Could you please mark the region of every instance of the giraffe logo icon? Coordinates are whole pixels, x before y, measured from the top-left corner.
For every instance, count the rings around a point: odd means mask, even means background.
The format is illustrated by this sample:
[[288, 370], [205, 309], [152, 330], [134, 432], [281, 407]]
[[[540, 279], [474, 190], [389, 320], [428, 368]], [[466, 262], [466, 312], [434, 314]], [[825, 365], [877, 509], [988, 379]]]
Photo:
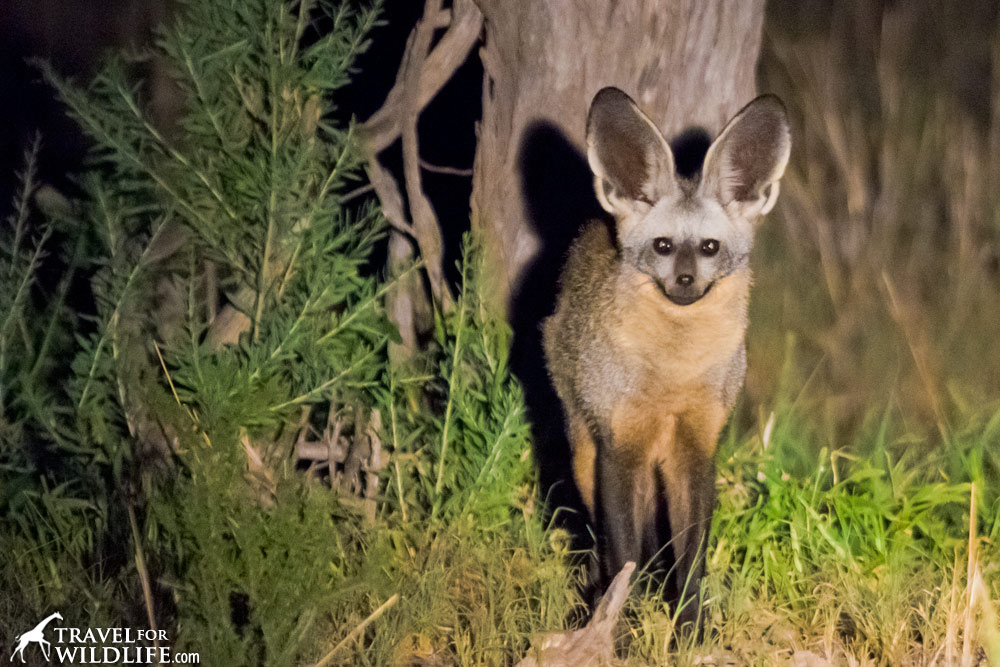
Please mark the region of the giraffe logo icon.
[[45, 627], [54, 619], [63, 620], [62, 615], [58, 612], [50, 615], [44, 619], [33, 628], [17, 637], [18, 644], [14, 651], [10, 657], [10, 661], [13, 661], [15, 655], [20, 655], [21, 663], [25, 662], [23, 653], [28, 644], [32, 642], [38, 643], [46, 660], [49, 660], [49, 652], [50, 642], [45, 639], [44, 634]]

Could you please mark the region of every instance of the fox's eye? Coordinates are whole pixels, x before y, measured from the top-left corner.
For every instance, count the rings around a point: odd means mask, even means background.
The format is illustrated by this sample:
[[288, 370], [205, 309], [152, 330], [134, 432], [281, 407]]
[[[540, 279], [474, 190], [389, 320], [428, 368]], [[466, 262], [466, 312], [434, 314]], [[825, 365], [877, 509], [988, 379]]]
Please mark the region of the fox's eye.
[[673, 244], [671, 239], [666, 237], [658, 237], [653, 240], [653, 247], [655, 252], [660, 255], [669, 255], [673, 249]]
[[714, 256], [719, 251], [720, 245], [719, 241], [715, 239], [705, 239], [701, 245], [701, 251], [704, 256]]

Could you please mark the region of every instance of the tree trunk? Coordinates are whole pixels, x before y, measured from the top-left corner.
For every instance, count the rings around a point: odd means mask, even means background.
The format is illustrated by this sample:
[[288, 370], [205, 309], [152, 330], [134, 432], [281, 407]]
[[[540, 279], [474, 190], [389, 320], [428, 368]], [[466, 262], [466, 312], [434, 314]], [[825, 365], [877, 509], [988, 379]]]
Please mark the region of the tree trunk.
[[483, 236], [497, 305], [522, 310], [519, 291], [536, 300], [543, 275], [533, 275], [531, 264], [536, 260], [559, 265], [569, 239], [588, 216], [598, 213], [583, 149], [586, 113], [593, 95], [604, 86], [616, 86], [632, 96], [669, 138], [695, 123], [713, 135], [755, 92], [755, 75], [764, 11], [764, 0], [618, 0], [613, 2], [477, 0], [485, 19], [483, 112], [474, 171], [472, 222]]

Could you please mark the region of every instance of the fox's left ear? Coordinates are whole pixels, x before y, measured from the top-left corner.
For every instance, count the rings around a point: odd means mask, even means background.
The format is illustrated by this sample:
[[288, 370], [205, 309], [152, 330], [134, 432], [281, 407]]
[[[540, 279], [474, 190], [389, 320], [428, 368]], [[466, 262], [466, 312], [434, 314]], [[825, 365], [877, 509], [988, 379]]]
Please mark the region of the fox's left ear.
[[775, 95], [763, 95], [750, 102], [730, 121], [710, 147], [705, 158], [701, 191], [704, 196], [714, 196], [730, 214], [752, 221], [769, 212], [775, 205], [779, 189], [779, 180], [783, 174], [790, 155], [791, 139], [787, 115], [783, 104]]

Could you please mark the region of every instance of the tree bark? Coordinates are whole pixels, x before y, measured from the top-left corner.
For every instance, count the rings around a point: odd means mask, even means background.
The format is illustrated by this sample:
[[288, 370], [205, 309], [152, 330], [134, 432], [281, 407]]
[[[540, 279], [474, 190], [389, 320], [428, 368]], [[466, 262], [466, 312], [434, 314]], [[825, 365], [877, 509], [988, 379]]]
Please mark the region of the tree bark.
[[[632, 96], [669, 139], [690, 125], [699, 125], [712, 135], [755, 94], [755, 72], [764, 13], [764, 0], [623, 0], [581, 3], [576, 0], [535, 0], [527, 3], [508, 0], [477, 0], [485, 19], [483, 112], [473, 178], [472, 223], [483, 237], [497, 305], [517, 308], [518, 294], [532, 263], [547, 244], [562, 250], [585, 218], [597, 213], [583, 150], [586, 113], [593, 95], [604, 86], [616, 86]], [[548, 251], [547, 263], [560, 258]], [[531, 291], [540, 283], [530, 280]]]

